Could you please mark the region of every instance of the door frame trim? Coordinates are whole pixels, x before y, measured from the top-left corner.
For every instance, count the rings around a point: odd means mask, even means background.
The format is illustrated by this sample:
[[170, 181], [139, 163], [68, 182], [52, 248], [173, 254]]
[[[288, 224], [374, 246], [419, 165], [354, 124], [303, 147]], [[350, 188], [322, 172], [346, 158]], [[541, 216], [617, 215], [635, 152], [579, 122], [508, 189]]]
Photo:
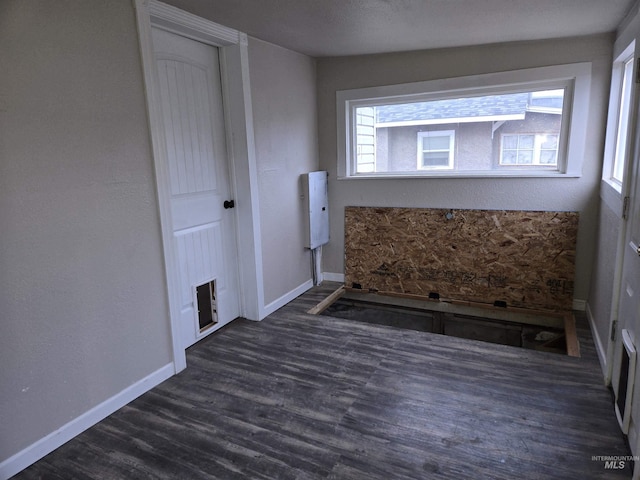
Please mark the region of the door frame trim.
[[[180, 310], [179, 287], [177, 283], [178, 264], [173, 246], [172, 218], [169, 197], [169, 174], [167, 164], [167, 150], [161, 108], [159, 81], [155, 63], [151, 32], [152, 27], [157, 27], [219, 48], [222, 88], [231, 192], [236, 200], [235, 219], [237, 238], [239, 284], [238, 288], [241, 316], [253, 320], [261, 320], [264, 316], [264, 303], [259, 201], [248, 57], [248, 40], [246, 34], [209, 21], [156, 0], [132, 0], [135, 9], [151, 140], [155, 171], [162, 236], [171, 331], [174, 369], [176, 373], [186, 368], [186, 357], [180, 334]], [[237, 197], [238, 192], [242, 192], [242, 198]]]

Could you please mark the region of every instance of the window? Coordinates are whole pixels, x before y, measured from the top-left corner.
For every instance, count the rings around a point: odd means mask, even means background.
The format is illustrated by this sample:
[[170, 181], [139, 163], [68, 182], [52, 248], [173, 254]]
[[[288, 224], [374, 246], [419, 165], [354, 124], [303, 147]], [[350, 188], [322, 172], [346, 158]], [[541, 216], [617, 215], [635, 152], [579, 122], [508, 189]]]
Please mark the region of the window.
[[584, 145], [589, 94], [590, 64], [582, 63], [474, 76], [337, 92], [338, 130], [338, 178], [412, 177], [419, 176], [579, 176]]
[[629, 128], [628, 130], [632, 88], [633, 82], [632, 78], [633, 72], [633, 56], [622, 62], [621, 68], [623, 72], [621, 81], [618, 105], [618, 116], [616, 128], [616, 137], [615, 150], [611, 175], [611, 179], [615, 182], [621, 185], [624, 178], [624, 171], [628, 142]]
[[434, 169], [449, 169], [453, 168], [454, 151], [454, 139], [455, 133], [452, 129], [451, 130], [437, 131], [418, 132], [418, 158], [417, 169], [421, 170]]
[[518, 165], [531, 166], [536, 165], [553, 167], [557, 167], [557, 157], [559, 138], [558, 134], [508, 134], [502, 136], [502, 144], [500, 160], [500, 165]]
[[602, 180], [603, 180], [603, 198], [614, 211], [619, 210], [622, 198], [623, 186], [629, 157], [632, 153], [635, 127], [633, 109], [636, 86], [634, 76], [635, 40], [616, 56], [612, 66], [611, 87], [609, 101]]

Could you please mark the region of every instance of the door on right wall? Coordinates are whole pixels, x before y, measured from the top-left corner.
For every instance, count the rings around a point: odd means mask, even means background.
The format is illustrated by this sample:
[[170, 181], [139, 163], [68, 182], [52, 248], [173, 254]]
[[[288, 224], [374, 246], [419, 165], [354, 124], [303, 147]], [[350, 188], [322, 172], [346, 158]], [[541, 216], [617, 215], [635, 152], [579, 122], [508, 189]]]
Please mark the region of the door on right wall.
[[[624, 351], [622, 330], [627, 330], [630, 338], [635, 345], [637, 341], [637, 334], [640, 330], [640, 201], [638, 176], [634, 175], [632, 179], [632, 192], [628, 215], [628, 222], [625, 235], [619, 309], [618, 310], [618, 322], [616, 326], [613, 357], [613, 367], [611, 380], [614, 393], [618, 396], [622, 389], [620, 387], [625, 384], [626, 379], [621, 379]], [[638, 427], [636, 423], [640, 418], [640, 400], [638, 388], [638, 382], [633, 382], [632, 389], [625, 394], [632, 396], [633, 401], [630, 412], [630, 421], [628, 433], [631, 446], [636, 445], [638, 441]]]

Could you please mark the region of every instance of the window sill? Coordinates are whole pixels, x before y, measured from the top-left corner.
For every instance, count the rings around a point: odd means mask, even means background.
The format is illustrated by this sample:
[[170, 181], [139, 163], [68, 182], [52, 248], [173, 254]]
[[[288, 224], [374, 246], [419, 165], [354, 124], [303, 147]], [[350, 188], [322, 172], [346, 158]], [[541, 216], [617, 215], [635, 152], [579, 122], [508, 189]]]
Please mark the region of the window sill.
[[530, 171], [524, 172], [517, 172], [513, 171], [505, 172], [465, 172], [465, 173], [445, 171], [440, 172], [418, 173], [390, 173], [368, 174], [359, 174], [347, 176], [338, 176], [338, 180], [387, 179], [436, 179], [434, 178], [456, 179], [502, 178], [580, 178], [581, 174], [576, 173], [544, 172], [534, 172]]
[[621, 186], [615, 183], [603, 179], [601, 182], [600, 197], [603, 203], [610, 209], [615, 212], [617, 216], [621, 217], [622, 207], [623, 209], [623, 198]]

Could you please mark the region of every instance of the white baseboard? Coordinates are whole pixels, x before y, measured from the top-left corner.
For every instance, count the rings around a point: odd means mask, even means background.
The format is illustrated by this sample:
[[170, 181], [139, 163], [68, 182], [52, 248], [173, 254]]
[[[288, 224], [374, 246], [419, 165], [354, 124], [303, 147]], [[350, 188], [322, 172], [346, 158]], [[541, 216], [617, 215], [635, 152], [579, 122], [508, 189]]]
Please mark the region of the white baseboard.
[[597, 329], [595, 323], [591, 310], [588, 304], [586, 304], [586, 314], [598, 356], [603, 374], [605, 379], [605, 384], [607, 381], [608, 372], [607, 357], [607, 353]]
[[76, 418], [26, 448], [0, 463], [0, 479], [7, 479], [21, 471], [89, 428], [151, 389], [175, 374], [175, 368], [173, 363], [164, 366]]
[[578, 299], [573, 299], [573, 303], [572, 308], [574, 310], [581, 311], [585, 311], [587, 303], [586, 300]]
[[323, 274], [324, 280], [328, 281], [339, 282], [344, 283], [345, 276], [341, 273], [323, 272]]
[[277, 310], [291, 301], [304, 293], [308, 290], [313, 287], [313, 280], [309, 278], [309, 280], [300, 285], [262, 308], [260, 314], [260, 319], [264, 319], [264, 318]]

